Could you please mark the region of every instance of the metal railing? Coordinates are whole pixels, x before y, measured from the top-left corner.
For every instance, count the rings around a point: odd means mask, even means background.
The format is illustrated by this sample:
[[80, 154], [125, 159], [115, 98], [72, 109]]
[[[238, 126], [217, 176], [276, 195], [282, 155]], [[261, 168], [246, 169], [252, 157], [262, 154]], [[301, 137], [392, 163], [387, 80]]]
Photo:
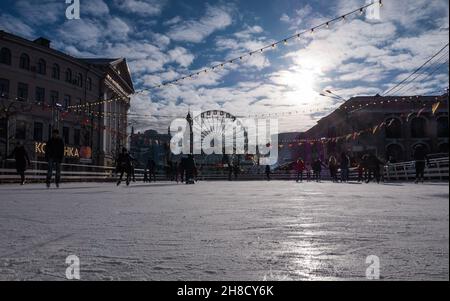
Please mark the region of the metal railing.
[[[114, 167], [110, 167], [78, 164], [69, 164], [63, 163], [61, 166], [61, 180], [67, 182], [106, 182], [115, 181], [117, 178]], [[407, 181], [415, 179], [415, 166], [413, 161], [384, 165], [384, 179], [388, 181]], [[425, 170], [425, 178], [436, 180], [449, 180], [449, 158], [431, 159]], [[28, 182], [45, 182], [47, 171], [47, 162], [37, 161], [32, 161], [31, 165], [25, 174]], [[203, 170], [199, 168], [197, 179], [206, 181], [217, 180], [228, 180], [228, 172], [226, 169], [208, 170]], [[5, 183], [18, 182], [19, 178], [14, 167], [14, 160], [8, 160], [7, 168], [0, 169], [0, 183]], [[266, 178], [263, 166], [261, 169], [242, 171], [238, 174], [238, 180], [262, 180]], [[296, 180], [297, 176], [296, 171], [279, 171], [271, 173], [271, 179], [276, 180]], [[156, 175], [156, 181], [170, 180], [171, 176], [160, 169]], [[145, 169], [135, 168], [135, 175], [136, 181], [143, 181]], [[351, 168], [349, 172], [349, 180], [358, 180], [359, 175], [357, 168]], [[330, 180], [330, 173], [325, 167], [321, 175], [322, 180]], [[302, 179], [306, 180], [307, 173], [305, 171]]]

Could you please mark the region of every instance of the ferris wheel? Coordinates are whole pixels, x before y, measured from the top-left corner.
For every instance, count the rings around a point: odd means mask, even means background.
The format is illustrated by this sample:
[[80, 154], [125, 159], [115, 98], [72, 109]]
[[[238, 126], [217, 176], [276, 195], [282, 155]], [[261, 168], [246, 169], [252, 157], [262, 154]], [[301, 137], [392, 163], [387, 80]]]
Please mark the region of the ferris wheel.
[[[238, 118], [231, 114], [221, 110], [210, 110], [201, 113], [193, 117], [192, 127], [194, 132], [201, 133], [201, 139], [202, 145], [205, 140], [209, 140], [211, 144], [210, 146], [214, 148], [214, 144], [221, 140], [223, 145], [227, 141], [233, 141], [233, 148], [235, 151], [235, 141], [244, 141], [244, 145], [245, 149], [248, 149], [248, 135], [247, 130], [243, 123]], [[228, 130], [230, 126], [234, 129], [232, 131]]]

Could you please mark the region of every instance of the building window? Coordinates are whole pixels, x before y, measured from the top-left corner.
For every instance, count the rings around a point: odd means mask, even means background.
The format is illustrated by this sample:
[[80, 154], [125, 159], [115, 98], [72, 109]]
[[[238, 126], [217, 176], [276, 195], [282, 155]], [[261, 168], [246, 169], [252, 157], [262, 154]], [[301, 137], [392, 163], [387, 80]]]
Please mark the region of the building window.
[[26, 54], [21, 54], [19, 62], [19, 67], [22, 69], [29, 70], [30, 68], [30, 59], [28, 55]]
[[37, 69], [37, 73], [44, 75], [46, 74], [46, 64], [45, 60], [41, 59], [39, 59]]
[[36, 97], [35, 101], [38, 103], [45, 103], [45, 88], [40, 87], [36, 87], [36, 92], [35, 99]]
[[16, 124], [16, 131], [15, 138], [19, 140], [25, 140], [26, 138], [26, 122], [24, 121], [17, 121]]
[[74, 145], [76, 146], [80, 146], [80, 141], [81, 133], [80, 129], [74, 129]]
[[77, 78], [77, 84], [79, 87], [83, 87], [83, 77], [81, 73], [78, 73]]
[[92, 78], [88, 77], [87, 80], [87, 87], [89, 91], [92, 91]]
[[0, 78], [0, 98], [8, 98], [9, 96], [9, 80]]
[[411, 134], [412, 138], [422, 138], [426, 137], [426, 121], [424, 118], [416, 117], [411, 122]]
[[11, 51], [7, 48], [1, 48], [0, 53], [0, 63], [2, 64], [11, 65]]
[[69, 127], [63, 127], [63, 139], [65, 144], [70, 144], [69, 138], [70, 132], [70, 131]]
[[28, 99], [28, 85], [24, 83], [18, 83], [18, 87], [17, 98], [19, 101], [27, 101]]
[[55, 105], [58, 103], [59, 99], [59, 95], [57, 91], [51, 91], [50, 94], [50, 104], [54, 106]]
[[386, 158], [392, 162], [400, 162], [404, 160], [404, 152], [401, 146], [397, 144], [392, 144], [387, 147], [387, 149]]
[[386, 138], [391, 139], [397, 139], [402, 137], [402, 126], [401, 122], [397, 119], [395, 118], [391, 118], [393, 119], [388, 119], [386, 122], [387, 125], [385, 129], [386, 137]]
[[57, 79], [59, 80], [60, 78], [60, 68], [58, 64], [54, 64], [52, 68], [52, 78]]
[[64, 97], [64, 101], [63, 105], [65, 109], [68, 109], [70, 107], [71, 103], [71, 99], [70, 95], [65, 95]]
[[65, 73], [65, 78], [66, 82], [67, 82], [71, 83], [72, 81], [72, 72], [70, 68], [68, 68]]
[[43, 127], [44, 127], [43, 123], [39, 122], [34, 122], [34, 130], [33, 135], [34, 141], [40, 142], [43, 141]]
[[437, 120], [437, 134], [439, 138], [448, 138], [449, 136], [449, 128], [448, 117], [439, 117]]

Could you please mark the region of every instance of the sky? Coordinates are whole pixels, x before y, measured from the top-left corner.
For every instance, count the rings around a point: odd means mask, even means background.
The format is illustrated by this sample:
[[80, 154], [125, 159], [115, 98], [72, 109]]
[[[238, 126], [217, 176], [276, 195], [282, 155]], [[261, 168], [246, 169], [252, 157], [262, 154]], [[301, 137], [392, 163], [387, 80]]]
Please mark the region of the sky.
[[[357, 14], [288, 43], [225, 67], [216, 72], [210, 72], [177, 84], [158, 89], [153, 87], [163, 82], [175, 79], [259, 48], [349, 12], [366, 4], [365, 0], [241, 0], [222, 1], [178, 0], [80, 0], [80, 20], [67, 20], [65, 13], [67, 5], [64, 0], [2, 0], [0, 4], [0, 29], [31, 39], [42, 36], [52, 40], [52, 47], [77, 57], [126, 57], [136, 90], [146, 90], [132, 97], [131, 113], [155, 116], [131, 117], [131, 123], [138, 130], [155, 129], [164, 133], [174, 116], [185, 116], [188, 111], [223, 110], [236, 115], [279, 113], [279, 131], [305, 131], [340, 105], [342, 101], [319, 95], [327, 89], [346, 99], [355, 96], [381, 94], [406, 77], [441, 48], [448, 43], [449, 11], [449, 0], [383, 0], [379, 18], [368, 18], [366, 14]], [[419, 77], [399, 94], [408, 95], [442, 94], [448, 86], [448, 52], [444, 52], [433, 68]]]

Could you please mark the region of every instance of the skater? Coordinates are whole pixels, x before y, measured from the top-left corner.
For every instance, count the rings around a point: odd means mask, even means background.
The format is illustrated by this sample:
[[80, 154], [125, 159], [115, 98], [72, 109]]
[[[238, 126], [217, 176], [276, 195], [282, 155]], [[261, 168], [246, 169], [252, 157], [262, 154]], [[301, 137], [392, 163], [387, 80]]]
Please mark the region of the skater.
[[25, 184], [25, 172], [28, 164], [29, 166], [30, 164], [30, 160], [28, 155], [25, 149], [23, 144], [19, 142], [19, 143], [14, 149], [11, 155], [15, 160], [16, 170], [18, 174], [21, 178], [21, 180], [20, 184], [23, 185]]
[[335, 156], [331, 155], [328, 161], [328, 166], [330, 174], [330, 176], [332, 180], [332, 182], [338, 182], [337, 173], [338, 168], [338, 164], [337, 160]]
[[147, 163], [146, 169], [147, 169], [148, 178], [148, 182], [152, 182], [152, 179], [155, 183], [156, 181], [156, 164], [154, 160], [153, 159], [149, 159]]
[[47, 172], [46, 183], [47, 188], [49, 189], [52, 177], [53, 171], [55, 169], [55, 181], [56, 187], [59, 187], [60, 182], [61, 164], [64, 157], [64, 151], [65, 147], [63, 141], [59, 135], [59, 131], [55, 128], [52, 132], [52, 137], [48, 141], [45, 146], [45, 158], [48, 164], [48, 168]]
[[313, 175], [313, 180], [320, 182], [321, 180], [321, 173], [323, 164], [320, 158], [318, 158], [312, 163]]
[[126, 148], [124, 147], [119, 155], [119, 156], [116, 163], [116, 171], [119, 175], [120, 174], [117, 184], [118, 187], [121, 183], [123, 178], [124, 173], [126, 173], [126, 185], [129, 186], [131, 179], [131, 158]]
[[379, 185], [380, 181], [380, 166], [382, 163], [375, 154], [371, 154], [367, 157], [367, 161], [368, 175], [366, 181], [366, 183], [369, 183], [372, 179], [372, 174]]
[[425, 150], [424, 146], [423, 146], [419, 144], [415, 149], [413, 155], [415, 163], [415, 168], [416, 174], [415, 181], [416, 185], [420, 180], [423, 184], [424, 180], [424, 176], [425, 166], [429, 164], [429, 159], [427, 156], [426, 150]]
[[186, 184], [195, 184], [196, 166], [194, 158], [192, 154], [190, 154], [186, 160], [185, 162], [186, 176]]
[[303, 173], [305, 169], [305, 163], [302, 158], [299, 158], [296, 162], [297, 178], [296, 182], [298, 183], [299, 181], [302, 182], [303, 182]]
[[271, 179], [271, 170], [270, 165], [266, 165], [265, 168], [265, 172], [267, 181], [270, 181]]
[[349, 178], [349, 173], [350, 159], [345, 152], [342, 152], [341, 155], [341, 160], [340, 164], [341, 172], [341, 182], [348, 182]]
[[180, 162], [179, 167], [179, 171], [181, 183], [183, 183], [185, 180], [186, 164], [186, 157], [182, 156]]

